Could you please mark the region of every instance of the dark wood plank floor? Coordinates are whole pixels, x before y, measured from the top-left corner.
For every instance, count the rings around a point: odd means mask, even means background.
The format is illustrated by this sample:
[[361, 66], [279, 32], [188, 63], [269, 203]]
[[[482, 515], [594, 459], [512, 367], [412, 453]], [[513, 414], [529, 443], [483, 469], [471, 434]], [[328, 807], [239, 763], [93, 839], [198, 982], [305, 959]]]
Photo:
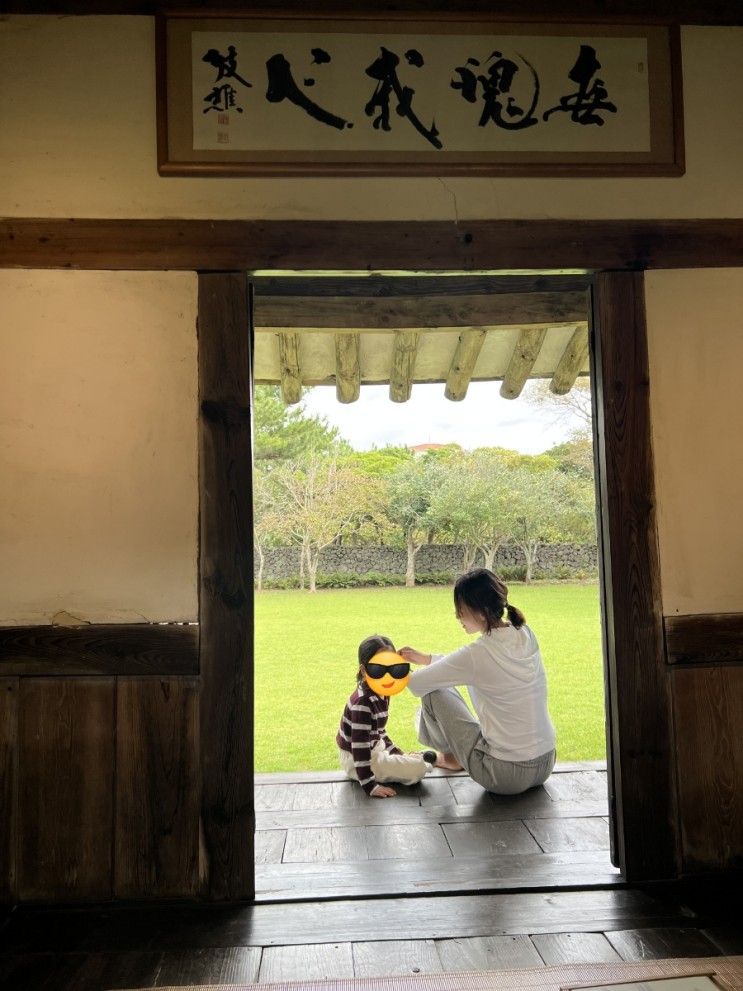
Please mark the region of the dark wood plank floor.
[[651, 959], [743, 953], [743, 928], [698, 913], [675, 897], [615, 888], [601, 891], [527, 892], [518, 894], [466, 895], [219, 907], [179, 906], [147, 906], [65, 910], [19, 908], [0, 936], [0, 987], [5, 991], [35, 990], [88, 991], [186, 983], [253, 982], [451, 972], [473, 969], [537, 967], [556, 963]]
[[395, 799], [372, 800], [339, 772], [256, 776], [256, 880], [258, 901], [338, 898], [580, 887], [603, 887], [623, 883], [618, 870], [610, 864], [606, 769], [602, 763], [559, 765], [545, 786], [516, 797], [487, 794], [467, 776], [435, 771], [413, 788], [398, 787]]
[[258, 783], [260, 903], [223, 906], [148, 905], [66, 909], [19, 907], [0, 923], [0, 990], [5, 991], [101, 991], [135, 987], [381, 976], [543, 966], [556, 963], [633, 960], [743, 953], [738, 882], [723, 899], [714, 887], [689, 898], [683, 884], [630, 889], [610, 866], [605, 842], [606, 812], [605, 779], [601, 768], [569, 767], [554, 775], [546, 787], [515, 799], [498, 799], [475, 792], [468, 778], [435, 777], [396, 800], [370, 801], [338, 776], [313, 775], [298, 781], [270, 775]]

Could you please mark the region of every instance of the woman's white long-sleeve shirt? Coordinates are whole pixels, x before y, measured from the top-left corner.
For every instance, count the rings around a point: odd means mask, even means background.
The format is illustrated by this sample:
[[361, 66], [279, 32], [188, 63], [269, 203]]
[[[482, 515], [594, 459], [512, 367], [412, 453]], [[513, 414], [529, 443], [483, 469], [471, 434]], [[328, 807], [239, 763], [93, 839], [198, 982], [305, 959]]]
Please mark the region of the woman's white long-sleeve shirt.
[[529, 760], [551, 751], [555, 745], [555, 731], [548, 712], [546, 678], [538, 643], [531, 629], [525, 625], [519, 628], [508, 625], [491, 630], [474, 642], [446, 655], [434, 655], [430, 665], [415, 670], [410, 676], [408, 687], [414, 695], [421, 697], [439, 689], [466, 685], [483, 734], [493, 757], [509, 761]]

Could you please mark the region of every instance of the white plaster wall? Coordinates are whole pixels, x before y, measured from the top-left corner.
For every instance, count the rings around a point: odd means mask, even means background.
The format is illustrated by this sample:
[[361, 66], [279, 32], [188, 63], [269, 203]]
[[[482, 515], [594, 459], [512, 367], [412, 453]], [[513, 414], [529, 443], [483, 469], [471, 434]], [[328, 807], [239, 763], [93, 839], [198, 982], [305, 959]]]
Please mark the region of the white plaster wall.
[[231, 179], [159, 178], [156, 171], [154, 19], [144, 17], [68, 17], [16, 15], [0, 24], [0, 214], [16, 216], [389, 219], [700, 217], [743, 215], [743, 27], [686, 27], [682, 29], [687, 171], [683, 178], [597, 179], [496, 179], [438, 178], [333, 179], [329, 178]]
[[646, 279], [652, 428], [654, 449], [663, 604], [665, 614], [743, 612], [743, 413], [741, 373], [743, 366], [743, 269], [649, 272]]
[[62, 612], [90, 622], [196, 620], [197, 463], [196, 276], [187, 273], [24, 272], [0, 270], [0, 625], [43, 624]]

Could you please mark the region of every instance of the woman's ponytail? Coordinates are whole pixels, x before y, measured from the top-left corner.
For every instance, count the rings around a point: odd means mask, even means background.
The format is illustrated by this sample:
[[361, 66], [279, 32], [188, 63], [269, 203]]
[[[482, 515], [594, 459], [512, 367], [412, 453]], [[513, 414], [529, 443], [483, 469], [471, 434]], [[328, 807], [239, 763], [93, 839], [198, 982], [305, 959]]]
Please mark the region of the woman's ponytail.
[[505, 606], [509, 621], [513, 627], [517, 628], [517, 629], [524, 625], [526, 621], [523, 613], [516, 607], [508, 603]]

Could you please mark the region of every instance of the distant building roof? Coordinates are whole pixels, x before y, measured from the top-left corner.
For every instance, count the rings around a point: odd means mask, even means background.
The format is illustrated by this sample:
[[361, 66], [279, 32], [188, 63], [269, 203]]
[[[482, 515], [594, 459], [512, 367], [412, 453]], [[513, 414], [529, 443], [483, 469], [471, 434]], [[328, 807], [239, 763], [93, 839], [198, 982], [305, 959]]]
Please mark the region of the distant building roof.
[[425, 443], [408, 447], [415, 454], [422, 454], [428, 451], [440, 449], [450, 445], [435, 443]]

